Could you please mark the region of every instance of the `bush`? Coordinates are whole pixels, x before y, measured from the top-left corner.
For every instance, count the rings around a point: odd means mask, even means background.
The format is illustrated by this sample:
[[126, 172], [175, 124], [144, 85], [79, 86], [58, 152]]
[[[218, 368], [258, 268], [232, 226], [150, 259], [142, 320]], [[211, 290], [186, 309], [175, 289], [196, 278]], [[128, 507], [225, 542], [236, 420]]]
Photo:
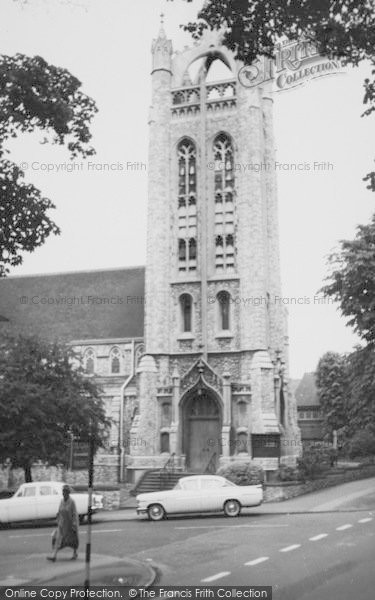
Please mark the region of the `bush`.
[[329, 449], [315, 445], [310, 447], [304, 447], [302, 457], [298, 458], [297, 461], [298, 469], [303, 479], [313, 479], [319, 477], [326, 469], [330, 462]]
[[298, 468], [286, 466], [287, 465], [281, 465], [277, 471], [276, 472], [276, 476], [279, 481], [301, 481], [303, 478]]
[[233, 462], [218, 469], [217, 474], [238, 485], [246, 485], [259, 484], [264, 482], [264, 472], [262, 468], [250, 462], [245, 463], [239, 462]]
[[371, 455], [375, 455], [375, 434], [368, 430], [363, 430], [357, 432], [347, 443], [347, 449], [349, 458], [366, 457]]
[[15, 492], [11, 490], [1, 490], [0, 493], [0, 499], [5, 499], [11, 497]]

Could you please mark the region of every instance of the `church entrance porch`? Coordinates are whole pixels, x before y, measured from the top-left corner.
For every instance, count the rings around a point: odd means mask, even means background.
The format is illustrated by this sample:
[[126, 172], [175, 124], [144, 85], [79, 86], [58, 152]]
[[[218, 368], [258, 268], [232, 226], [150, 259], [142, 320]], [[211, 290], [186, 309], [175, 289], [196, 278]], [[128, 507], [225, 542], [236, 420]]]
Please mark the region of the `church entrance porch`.
[[186, 465], [188, 470], [196, 472], [215, 472], [218, 465], [221, 451], [220, 446], [222, 422], [221, 408], [213, 393], [206, 389], [200, 389], [198, 388], [190, 393], [182, 403], [182, 450], [186, 457]]

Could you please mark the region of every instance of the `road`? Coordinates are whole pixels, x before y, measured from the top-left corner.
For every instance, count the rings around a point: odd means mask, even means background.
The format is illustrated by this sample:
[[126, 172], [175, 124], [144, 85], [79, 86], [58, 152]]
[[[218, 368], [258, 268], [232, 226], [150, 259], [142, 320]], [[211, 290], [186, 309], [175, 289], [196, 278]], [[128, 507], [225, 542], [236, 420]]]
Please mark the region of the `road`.
[[[160, 573], [160, 582], [164, 585], [272, 585], [274, 600], [372, 600], [375, 587], [375, 570], [373, 566], [375, 547], [375, 478], [343, 485], [282, 503], [266, 504], [234, 519], [218, 516], [174, 518], [154, 523], [132, 519], [128, 512], [124, 520], [99, 522], [99, 514], [93, 529], [93, 551], [107, 557], [129, 557], [149, 562], [157, 567]], [[0, 580], [10, 581], [21, 572], [25, 572], [37, 557], [43, 557], [49, 551], [51, 527], [14, 527], [0, 532]], [[81, 553], [84, 548], [86, 527], [81, 527]]]

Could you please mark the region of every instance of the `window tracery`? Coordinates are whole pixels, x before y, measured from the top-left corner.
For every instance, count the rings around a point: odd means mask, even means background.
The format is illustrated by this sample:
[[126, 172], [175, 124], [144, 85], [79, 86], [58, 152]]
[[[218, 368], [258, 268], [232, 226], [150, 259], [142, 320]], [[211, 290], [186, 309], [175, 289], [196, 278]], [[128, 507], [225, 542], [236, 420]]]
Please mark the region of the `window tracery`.
[[188, 139], [184, 139], [179, 144], [177, 149], [178, 159], [178, 267], [180, 272], [194, 272], [197, 267], [197, 188], [196, 161], [196, 149], [194, 143]]
[[235, 263], [234, 218], [234, 163], [233, 146], [230, 138], [226, 134], [222, 133], [215, 138], [213, 147], [215, 168], [214, 173], [215, 215], [215, 267], [217, 272], [224, 272], [229, 273], [234, 271]]

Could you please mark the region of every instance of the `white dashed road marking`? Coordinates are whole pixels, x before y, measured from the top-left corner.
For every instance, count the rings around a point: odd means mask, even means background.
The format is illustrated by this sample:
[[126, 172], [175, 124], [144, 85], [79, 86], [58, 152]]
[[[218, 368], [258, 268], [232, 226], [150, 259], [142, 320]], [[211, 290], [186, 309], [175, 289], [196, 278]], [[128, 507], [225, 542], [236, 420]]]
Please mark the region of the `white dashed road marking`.
[[365, 523], [369, 522], [373, 520], [372, 517], [367, 517], [369, 518], [364, 518], [359, 520], [358, 523]]
[[280, 552], [287, 552], [292, 551], [302, 546], [300, 545], [302, 544], [296, 544], [292, 545], [285, 547], [280, 550]]
[[347, 524], [340, 526], [335, 529], [338, 531], [342, 531], [348, 529], [352, 527], [352, 524]]
[[201, 582], [211, 582], [226, 576], [229, 575], [230, 575], [231, 572], [221, 572], [212, 576], [202, 579]]
[[211, 528], [215, 529], [222, 528], [242, 528], [240, 529], [247, 528], [270, 528], [275, 529], [273, 528], [287, 527], [290, 525], [286, 524], [274, 524], [276, 525], [266, 524], [262, 525], [213, 525], [191, 526], [176, 526], [175, 529], [185, 530], [194, 529], [207, 529]]
[[268, 560], [270, 558], [265, 556], [264, 557], [260, 557], [251, 561], [244, 563], [244, 566], [253, 566]]
[[309, 538], [310, 541], [317, 541], [324, 538], [328, 536], [328, 534], [326, 533], [321, 533], [323, 534], [319, 534], [313, 537]]

